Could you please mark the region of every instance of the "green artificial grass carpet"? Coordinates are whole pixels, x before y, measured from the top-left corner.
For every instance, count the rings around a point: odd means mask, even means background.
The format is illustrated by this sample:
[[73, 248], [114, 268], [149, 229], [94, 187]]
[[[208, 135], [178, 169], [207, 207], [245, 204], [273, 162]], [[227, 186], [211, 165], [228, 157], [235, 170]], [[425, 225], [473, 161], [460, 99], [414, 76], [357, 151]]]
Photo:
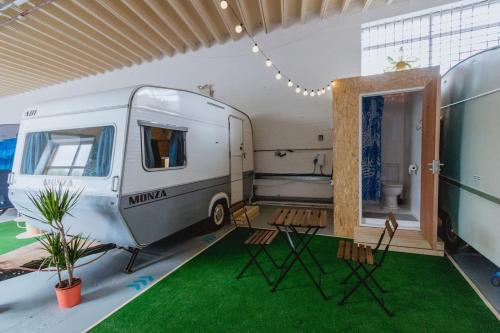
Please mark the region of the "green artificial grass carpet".
[[36, 238], [22, 239], [17, 239], [16, 236], [24, 231], [22, 229], [18, 228], [15, 221], [4, 222], [0, 223], [0, 255], [14, 250], [37, 241]]
[[[92, 332], [316, 332], [333, 331], [356, 332], [500, 332], [500, 324], [482, 302], [459, 273], [446, 258], [390, 252], [387, 256], [383, 267], [375, 273], [375, 277], [389, 292], [384, 295], [385, 304], [396, 314], [392, 318], [387, 316], [363, 286], [342, 306], [337, 305], [346, 287], [338, 283], [350, 272], [345, 263], [336, 259], [337, 238], [317, 236], [311, 241], [311, 247], [329, 274], [322, 278], [322, 285], [331, 299], [325, 302], [298, 263], [294, 267], [275, 293], [271, 293], [269, 288], [255, 266], [247, 271], [246, 275], [238, 281], [235, 277], [249, 258], [241, 244], [248, 233], [241, 229], [233, 232], [213, 246], [158, 283], [95, 327]], [[270, 248], [271, 255], [282, 260], [287, 253], [283, 238], [278, 237]], [[266, 267], [271, 267], [270, 262], [265, 262]]]

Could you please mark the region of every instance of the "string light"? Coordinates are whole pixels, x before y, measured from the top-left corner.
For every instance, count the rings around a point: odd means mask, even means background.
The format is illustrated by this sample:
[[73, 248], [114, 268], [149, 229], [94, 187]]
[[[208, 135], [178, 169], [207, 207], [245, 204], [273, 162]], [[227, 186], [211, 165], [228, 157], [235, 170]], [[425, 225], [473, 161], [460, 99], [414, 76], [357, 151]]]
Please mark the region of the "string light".
[[[245, 32], [253, 43], [251, 49], [253, 53], [259, 53], [266, 59], [265, 63], [266, 67], [273, 67], [277, 72], [275, 76], [276, 80], [281, 80], [283, 77], [288, 80], [287, 86], [291, 88], [294, 87], [294, 83], [291, 81], [287, 75], [283, 75], [278, 67], [275, 65], [273, 63], [265, 52], [259, 47], [257, 43], [253, 37], [246, 29], [242, 22], [234, 27], [235, 32], [239, 34]], [[331, 81], [325, 88], [318, 89], [316, 90], [312, 89], [309, 91], [306, 89], [301, 89], [299, 85], [296, 85], [295, 91], [298, 95], [301, 91], [304, 96], [311, 96], [311, 97], [324, 95], [327, 90], [331, 91], [331, 87], [335, 86], [335, 82]], [[239, 21], [239, 17], [228, 1], [221, 0], [220, 3], [220, 7], [224, 10], [229, 9], [235, 19]]]

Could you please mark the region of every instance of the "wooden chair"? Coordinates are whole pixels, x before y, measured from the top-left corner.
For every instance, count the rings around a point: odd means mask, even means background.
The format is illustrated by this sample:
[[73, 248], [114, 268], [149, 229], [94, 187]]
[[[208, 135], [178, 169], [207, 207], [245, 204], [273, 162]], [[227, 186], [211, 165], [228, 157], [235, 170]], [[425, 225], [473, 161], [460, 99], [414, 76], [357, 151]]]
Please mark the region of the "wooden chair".
[[[242, 217], [245, 221], [248, 228], [244, 227], [249, 231], [249, 235], [244, 242], [244, 245], [250, 257], [250, 259], [238, 275], [236, 279], [240, 279], [253, 262], [262, 274], [269, 285], [272, 285], [269, 275], [265, 272], [261, 265], [257, 260], [257, 258], [262, 252], [267, 256], [275, 268], [279, 267], [269, 253], [266, 247], [271, 244], [279, 233], [279, 230], [258, 229], [253, 227], [248, 216], [246, 207], [243, 201], [233, 206], [230, 211], [231, 215], [231, 220], [234, 222], [236, 227], [243, 227], [237, 224], [237, 220], [233, 214], [242, 208], [243, 212]], [[251, 248], [256, 248], [256, 250], [251, 251]]]
[[[338, 247], [337, 258], [341, 259], [351, 268], [351, 273], [344, 279], [342, 283], [346, 283], [353, 276], [357, 277], [358, 281], [348, 293], [344, 295], [343, 299], [339, 302], [342, 306], [352, 294], [363, 284], [370, 293], [389, 316], [393, 316], [393, 313], [386, 308], [382, 297], [379, 298], [369, 286], [366, 281], [371, 280], [375, 286], [379, 289], [382, 294], [386, 292], [374, 278], [373, 273], [382, 266], [391, 242], [398, 227], [396, 219], [392, 213], [390, 213], [385, 223], [385, 227], [375, 248], [373, 249], [368, 245], [359, 244], [348, 241], [340, 240]], [[389, 240], [382, 251], [379, 250], [382, 242], [386, 233], [389, 235]], [[361, 269], [361, 273], [357, 272]]]

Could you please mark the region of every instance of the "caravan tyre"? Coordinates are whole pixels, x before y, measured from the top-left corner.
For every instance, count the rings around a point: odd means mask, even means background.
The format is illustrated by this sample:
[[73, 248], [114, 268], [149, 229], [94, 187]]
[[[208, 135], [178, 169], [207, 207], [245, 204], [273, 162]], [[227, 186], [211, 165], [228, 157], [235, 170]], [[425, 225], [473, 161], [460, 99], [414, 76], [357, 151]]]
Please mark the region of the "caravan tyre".
[[448, 215], [443, 220], [443, 226], [442, 224], [443, 229], [444, 239], [446, 249], [448, 253], [452, 254], [456, 253], [457, 250], [460, 244], [460, 239], [453, 229], [453, 227], [451, 219]]
[[224, 200], [220, 200], [216, 202], [215, 202], [212, 208], [211, 217], [210, 215], [209, 222], [211, 227], [217, 229], [221, 228], [227, 221], [228, 220], [229, 212], [227, 205], [227, 204]]

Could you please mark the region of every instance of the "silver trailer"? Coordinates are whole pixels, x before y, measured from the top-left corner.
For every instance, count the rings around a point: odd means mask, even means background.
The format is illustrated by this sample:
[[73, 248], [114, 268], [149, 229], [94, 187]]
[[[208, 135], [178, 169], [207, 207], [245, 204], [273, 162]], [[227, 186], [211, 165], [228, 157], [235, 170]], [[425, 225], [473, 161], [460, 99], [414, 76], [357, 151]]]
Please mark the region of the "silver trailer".
[[461, 62], [448, 71], [442, 78], [441, 160], [444, 164], [440, 177], [439, 196], [440, 217], [443, 222], [443, 236], [451, 251], [458, 245], [458, 236], [495, 264], [500, 267], [500, 93], [500, 48], [496, 47], [477, 54]]

